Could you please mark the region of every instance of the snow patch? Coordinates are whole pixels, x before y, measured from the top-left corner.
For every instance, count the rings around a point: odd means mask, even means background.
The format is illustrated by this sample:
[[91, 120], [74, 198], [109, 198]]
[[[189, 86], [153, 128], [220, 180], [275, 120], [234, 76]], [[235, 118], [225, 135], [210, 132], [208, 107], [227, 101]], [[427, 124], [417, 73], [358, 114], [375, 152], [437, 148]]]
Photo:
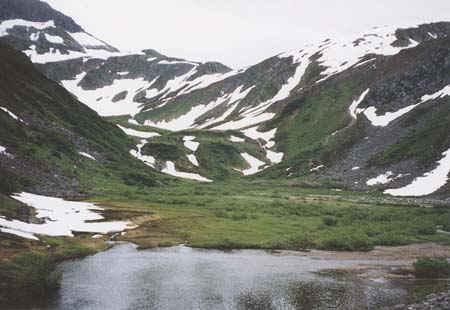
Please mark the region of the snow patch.
[[80, 44], [84, 47], [87, 48], [95, 48], [102, 47], [106, 46], [105, 42], [104, 42], [85, 32], [78, 32], [69, 34]]
[[438, 161], [438, 166], [433, 170], [427, 173], [420, 177], [416, 178], [413, 182], [406, 186], [401, 188], [384, 190], [384, 193], [389, 194], [395, 196], [422, 196], [431, 194], [436, 191], [447, 183], [449, 179], [450, 167], [450, 149], [443, 153], [444, 157]]
[[147, 165], [153, 168], [155, 167], [156, 160], [153, 156], [147, 155], [143, 155], [141, 152], [142, 147], [147, 143], [147, 140], [143, 139], [136, 147], [137, 147], [137, 150], [130, 150], [130, 154], [143, 162]]
[[310, 169], [310, 172], [317, 171], [323, 167], [325, 166], [323, 165], [319, 165]]
[[[141, 111], [140, 106], [141, 104], [133, 101], [134, 96], [137, 91], [148, 86], [148, 82], [142, 78], [132, 79], [115, 79], [112, 85], [107, 86], [93, 90], [84, 90], [78, 85], [87, 73], [82, 73], [73, 80], [65, 80], [61, 81], [62, 85], [68, 90], [78, 97], [79, 100], [94, 110], [101, 116], [110, 116], [131, 114], [134, 115]], [[116, 94], [125, 91], [123, 90], [128, 90], [127, 97], [119, 102], [113, 102], [112, 100]]]
[[21, 19], [14, 19], [12, 20], [7, 20], [0, 23], [0, 36], [4, 36], [8, 35], [8, 31], [13, 28], [17, 26], [20, 26], [30, 28], [30, 27], [34, 28], [38, 30], [43, 30], [49, 28], [55, 28], [55, 25], [53, 21], [41, 22], [34, 22], [28, 21]]
[[276, 152], [268, 150], [266, 150], [266, 157], [272, 162], [270, 163], [276, 164], [281, 162], [284, 155], [282, 152]]
[[429, 95], [427, 94], [421, 97], [421, 101], [415, 104], [402, 108], [395, 112], [388, 112], [383, 115], [377, 115], [377, 108], [372, 106], [365, 109], [364, 114], [369, 120], [373, 126], [381, 126], [383, 127], [389, 125], [393, 121], [397, 119], [403, 115], [409, 112], [418, 106], [428, 101], [450, 95], [450, 84], [442, 89], [434, 93]]
[[366, 184], [370, 186], [373, 186], [379, 184], [385, 184], [389, 183], [395, 179], [393, 177], [392, 179], [393, 173], [392, 171], [387, 171], [387, 172], [376, 177], [371, 179], [367, 180]]
[[103, 209], [91, 203], [70, 201], [62, 200], [64, 199], [43, 196], [26, 193], [22, 193], [12, 197], [36, 209], [36, 217], [46, 221], [42, 224], [36, 224], [28, 223], [17, 220], [7, 220], [0, 217], [0, 226], [4, 232], [15, 234], [22, 237], [33, 239], [37, 239], [34, 235], [63, 236], [74, 236], [72, 232], [85, 232], [100, 233], [119, 232], [128, 229], [136, 228], [129, 225], [132, 223], [123, 221], [117, 222], [91, 222], [104, 219], [102, 216], [92, 211], [98, 211]]
[[50, 35], [46, 33], [45, 32], [45, 37], [47, 40], [48, 41], [52, 43], [58, 44], [62, 44], [64, 43], [64, 39], [59, 36]]
[[184, 144], [184, 146], [189, 149], [195, 152], [198, 148], [200, 144], [201, 143], [193, 141], [195, 138], [195, 136], [186, 136], [183, 138]]
[[259, 168], [264, 165], [265, 165], [265, 163], [256, 158], [251, 155], [247, 153], [241, 153], [240, 155], [247, 161], [250, 166], [250, 168], [242, 171], [243, 174], [245, 175], [249, 175], [254, 174], [260, 171]]
[[237, 143], [240, 143], [245, 142], [245, 139], [234, 136], [231, 136], [229, 139], [229, 141]]
[[79, 152], [79, 154], [87, 158], [95, 161], [96, 159], [91, 155], [87, 153], [83, 152]]
[[369, 93], [370, 89], [368, 89], [364, 91], [357, 100], [353, 101], [349, 108], [349, 112], [351, 116], [353, 119], [357, 119], [357, 114], [358, 114], [362, 111], [357, 108], [364, 99], [368, 93]]
[[16, 120], [20, 121], [20, 122], [24, 123], [25, 122], [13, 113], [7, 109], [3, 107], [0, 107], [0, 110], [4, 111], [6, 113], [11, 117]]
[[146, 139], [149, 138], [151, 138], [159, 135], [158, 133], [152, 132], [138, 131], [133, 129], [124, 127], [120, 125], [117, 125], [122, 131], [128, 135]]
[[174, 163], [170, 161], [166, 161], [166, 168], [163, 169], [162, 172], [165, 173], [178, 177], [183, 178], [195, 180], [203, 182], [210, 182], [212, 181], [198, 174], [193, 173], [181, 172], [176, 170], [175, 165]]
[[198, 166], [199, 166], [199, 164], [197, 159], [195, 155], [193, 154], [188, 154], [190, 155], [186, 155], [188, 159], [193, 165]]

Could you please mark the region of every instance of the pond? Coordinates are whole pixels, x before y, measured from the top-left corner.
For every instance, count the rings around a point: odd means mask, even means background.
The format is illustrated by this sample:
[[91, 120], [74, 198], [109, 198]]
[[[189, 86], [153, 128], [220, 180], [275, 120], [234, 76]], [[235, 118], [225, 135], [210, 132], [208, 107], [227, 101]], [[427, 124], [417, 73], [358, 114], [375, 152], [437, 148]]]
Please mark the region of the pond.
[[265, 251], [251, 250], [238, 250], [226, 252], [215, 250], [193, 249], [182, 245], [174, 247], [138, 251], [133, 244], [121, 243], [107, 251], [79, 260], [71, 261], [61, 264], [62, 284], [59, 294], [51, 303], [41, 309], [150, 309], [320, 309], [370, 309], [376, 307], [406, 302], [411, 299], [411, 293], [415, 288], [432, 286], [437, 283], [406, 280], [363, 279], [335, 274], [326, 275], [315, 273], [319, 270], [365, 264], [398, 265], [401, 261], [377, 261], [318, 259], [303, 256], [289, 255], [273, 255]]

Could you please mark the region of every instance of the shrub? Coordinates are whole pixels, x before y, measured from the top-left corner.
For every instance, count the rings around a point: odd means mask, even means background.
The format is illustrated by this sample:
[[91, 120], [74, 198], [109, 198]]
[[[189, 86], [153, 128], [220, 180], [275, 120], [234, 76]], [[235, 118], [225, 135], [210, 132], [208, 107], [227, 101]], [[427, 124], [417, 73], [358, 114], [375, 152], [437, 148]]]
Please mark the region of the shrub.
[[336, 226], [337, 224], [337, 220], [335, 218], [331, 217], [324, 217], [323, 219], [323, 223], [327, 226]]
[[416, 234], [423, 235], [432, 235], [436, 233], [436, 225], [430, 222], [424, 221], [426, 222], [420, 222], [416, 223], [413, 229]]
[[0, 301], [4, 304], [14, 304], [26, 302], [26, 300], [33, 300], [33, 302], [42, 302], [57, 291], [59, 284], [60, 275], [55, 272], [55, 264], [53, 260], [47, 256], [33, 252], [27, 252], [11, 260], [0, 263]]
[[435, 278], [446, 277], [450, 276], [450, 264], [446, 258], [440, 257], [419, 257], [413, 264], [414, 269], [416, 277], [429, 278]]
[[295, 250], [304, 250], [309, 249], [315, 247], [316, 244], [311, 236], [307, 235], [301, 235], [297, 236], [294, 236], [288, 239], [285, 244], [285, 248]]
[[225, 210], [221, 209], [220, 210], [216, 210], [214, 213], [215, 216], [219, 218], [225, 218], [229, 217], [227, 212]]
[[339, 235], [332, 236], [323, 240], [320, 245], [320, 248], [324, 250], [343, 251], [369, 251], [373, 249], [373, 243], [371, 239], [367, 235], [363, 234], [341, 234]]

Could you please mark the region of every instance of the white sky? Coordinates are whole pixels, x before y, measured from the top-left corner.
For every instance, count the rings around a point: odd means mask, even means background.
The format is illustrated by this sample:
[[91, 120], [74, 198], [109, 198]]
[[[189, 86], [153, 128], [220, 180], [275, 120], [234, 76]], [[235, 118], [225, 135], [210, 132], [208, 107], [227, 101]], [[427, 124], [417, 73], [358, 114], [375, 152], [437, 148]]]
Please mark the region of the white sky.
[[444, 0], [210, 0], [44, 0], [57, 9], [70, 16], [87, 31], [124, 51], [131, 51], [151, 48], [169, 56], [183, 58], [194, 61], [218, 61], [235, 68], [254, 64], [264, 59], [284, 51], [296, 49], [307, 43], [320, 41], [326, 38], [338, 35], [368, 30], [374, 26], [432, 21], [450, 20], [450, 0]]

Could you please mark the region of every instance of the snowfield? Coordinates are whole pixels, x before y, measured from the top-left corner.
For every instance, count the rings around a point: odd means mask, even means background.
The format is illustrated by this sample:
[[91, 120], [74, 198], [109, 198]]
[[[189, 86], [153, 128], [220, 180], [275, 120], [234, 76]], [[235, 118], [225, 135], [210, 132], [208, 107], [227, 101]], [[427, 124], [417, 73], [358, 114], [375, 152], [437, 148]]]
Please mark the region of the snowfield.
[[433, 170], [427, 173], [420, 177], [416, 178], [413, 182], [406, 186], [401, 188], [393, 189], [389, 189], [384, 191], [385, 194], [389, 194], [395, 196], [423, 196], [431, 194], [435, 192], [443, 186], [447, 184], [449, 178], [448, 176], [450, 172], [450, 149], [443, 153], [443, 158], [438, 161], [438, 166]]
[[14, 234], [25, 238], [38, 240], [37, 235], [60, 236], [69, 236], [74, 237], [73, 232], [85, 232], [106, 234], [112, 232], [119, 232], [128, 229], [136, 228], [129, 222], [117, 221], [119, 222], [90, 222], [105, 219], [101, 216], [93, 211], [99, 211], [103, 209], [91, 203], [68, 201], [58, 198], [49, 197], [26, 193], [22, 193], [12, 197], [36, 209], [36, 217], [43, 220], [43, 224], [38, 224], [28, 223], [17, 220], [10, 220], [0, 217], [0, 230], [6, 233]]
[[399, 118], [403, 115], [409, 112], [414, 109], [418, 106], [428, 101], [450, 95], [450, 84], [442, 89], [432, 94], [422, 96], [421, 101], [415, 104], [402, 108], [395, 112], [388, 112], [383, 115], [377, 115], [377, 111], [376, 107], [369, 107], [363, 110], [365, 115], [369, 120], [373, 126], [381, 126], [383, 127], [389, 125], [393, 121]]

